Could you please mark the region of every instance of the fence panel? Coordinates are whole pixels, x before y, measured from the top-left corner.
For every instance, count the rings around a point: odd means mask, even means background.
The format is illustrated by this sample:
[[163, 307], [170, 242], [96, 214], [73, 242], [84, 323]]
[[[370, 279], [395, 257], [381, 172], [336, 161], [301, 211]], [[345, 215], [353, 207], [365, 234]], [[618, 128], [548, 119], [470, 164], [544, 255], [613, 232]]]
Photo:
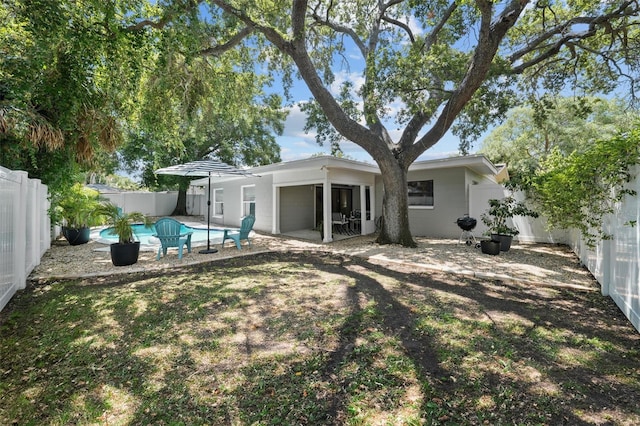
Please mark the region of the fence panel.
[[100, 194], [122, 209], [125, 213], [138, 212], [148, 216], [169, 216], [175, 209], [178, 197], [178, 191], [169, 191], [165, 192], [129, 192], [107, 193]]
[[17, 269], [16, 258], [14, 254], [16, 251], [16, 231], [15, 227], [16, 221], [16, 209], [18, 205], [18, 199], [20, 195], [20, 177], [12, 173], [8, 170], [0, 167], [0, 309], [3, 308], [17, 290], [16, 280], [17, 276]]
[[42, 255], [49, 248], [51, 240], [50, 232], [50, 220], [48, 214], [47, 187], [36, 179], [29, 179], [26, 172], [14, 171], [0, 167], [0, 310], [5, 306], [17, 290], [25, 288], [27, 275], [39, 264]]
[[[570, 244], [583, 263], [591, 272], [601, 285], [602, 294], [610, 296], [636, 329], [640, 331], [640, 199], [638, 195], [626, 197], [617, 207], [615, 214], [608, 216], [602, 225], [604, 230], [614, 237], [610, 240], [601, 241], [594, 249], [586, 246], [577, 232], [572, 234]], [[628, 188], [640, 192], [640, 180], [636, 177], [628, 184]], [[637, 176], [640, 168], [636, 167], [633, 172]]]

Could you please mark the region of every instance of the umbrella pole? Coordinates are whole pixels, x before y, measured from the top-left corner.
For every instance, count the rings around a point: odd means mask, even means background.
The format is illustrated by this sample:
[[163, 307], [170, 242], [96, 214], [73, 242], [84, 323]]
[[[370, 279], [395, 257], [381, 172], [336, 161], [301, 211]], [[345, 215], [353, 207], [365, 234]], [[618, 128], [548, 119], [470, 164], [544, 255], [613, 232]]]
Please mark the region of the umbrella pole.
[[211, 174], [209, 171], [208, 180], [208, 185], [207, 190], [208, 190], [207, 213], [207, 249], [198, 251], [201, 254], [210, 254], [218, 252], [218, 250], [214, 248], [210, 248], [210, 225], [211, 203], [211, 195], [210, 188]]

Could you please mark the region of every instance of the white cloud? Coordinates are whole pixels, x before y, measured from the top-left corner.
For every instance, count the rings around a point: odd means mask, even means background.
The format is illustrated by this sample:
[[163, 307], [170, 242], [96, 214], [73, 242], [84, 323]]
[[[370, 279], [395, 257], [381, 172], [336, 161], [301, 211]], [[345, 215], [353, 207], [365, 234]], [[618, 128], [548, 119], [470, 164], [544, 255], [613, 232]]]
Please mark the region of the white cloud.
[[422, 34], [423, 33], [423, 29], [420, 23], [416, 20], [415, 16], [411, 15], [407, 23], [408, 27], [410, 28], [414, 35], [418, 36]]
[[305, 134], [304, 130], [304, 126], [306, 121], [306, 114], [300, 110], [300, 103], [297, 103], [289, 109], [289, 113], [285, 122], [283, 136], [290, 137], [313, 138], [315, 135], [311, 133]]
[[355, 99], [357, 99], [357, 93], [363, 85], [365, 81], [364, 77], [361, 72], [352, 72], [340, 71], [335, 74], [335, 79], [329, 89], [331, 93], [335, 96], [340, 93], [340, 89], [342, 85], [345, 81], [349, 81], [353, 83], [352, 96]]

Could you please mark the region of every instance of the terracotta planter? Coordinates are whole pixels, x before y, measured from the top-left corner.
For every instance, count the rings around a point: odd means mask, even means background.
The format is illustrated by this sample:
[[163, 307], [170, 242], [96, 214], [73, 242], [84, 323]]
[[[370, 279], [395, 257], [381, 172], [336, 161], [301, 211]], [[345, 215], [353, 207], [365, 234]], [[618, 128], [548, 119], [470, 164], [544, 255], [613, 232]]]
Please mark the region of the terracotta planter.
[[90, 239], [90, 227], [74, 228], [62, 227], [62, 233], [65, 238], [72, 246], [84, 244], [88, 243]]
[[131, 265], [136, 263], [138, 259], [140, 246], [140, 242], [136, 242], [132, 243], [127, 243], [123, 244], [119, 243], [115, 243], [111, 244], [110, 249], [111, 256], [112, 262], [114, 266], [124, 266]]
[[500, 241], [488, 240], [481, 240], [480, 245], [482, 253], [492, 255], [498, 255], [500, 252], [500, 248], [501, 244]]

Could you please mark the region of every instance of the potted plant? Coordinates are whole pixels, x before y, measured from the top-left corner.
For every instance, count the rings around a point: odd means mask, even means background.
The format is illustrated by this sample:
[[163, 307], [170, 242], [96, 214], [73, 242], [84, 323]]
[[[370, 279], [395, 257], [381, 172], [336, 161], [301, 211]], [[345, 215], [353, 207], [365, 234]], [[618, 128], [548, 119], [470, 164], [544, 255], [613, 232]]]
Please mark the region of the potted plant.
[[500, 253], [501, 249], [501, 242], [498, 240], [491, 239], [487, 240], [481, 240], [480, 243], [481, 250], [483, 254], [497, 255]]
[[509, 196], [502, 199], [489, 199], [489, 208], [487, 212], [482, 214], [481, 218], [483, 222], [488, 228], [487, 232], [493, 241], [500, 241], [500, 251], [509, 251], [513, 237], [520, 233], [517, 229], [506, 222], [516, 216], [522, 216], [539, 217], [536, 212], [526, 207], [524, 203], [516, 201], [513, 196]]
[[111, 259], [114, 266], [125, 266], [134, 264], [138, 261], [140, 245], [140, 241], [135, 241], [132, 224], [142, 222], [146, 226], [150, 228], [151, 224], [146, 216], [138, 212], [123, 213], [119, 207], [109, 202], [104, 202], [97, 210], [99, 214], [107, 218], [107, 223], [113, 228], [111, 233], [118, 236], [118, 242], [110, 244], [110, 249]]
[[53, 222], [62, 225], [62, 234], [71, 245], [78, 245], [87, 243], [90, 238], [90, 227], [102, 224], [102, 218], [97, 209], [101, 202], [100, 195], [98, 191], [86, 187], [80, 183], [76, 183], [52, 201], [52, 218]]

